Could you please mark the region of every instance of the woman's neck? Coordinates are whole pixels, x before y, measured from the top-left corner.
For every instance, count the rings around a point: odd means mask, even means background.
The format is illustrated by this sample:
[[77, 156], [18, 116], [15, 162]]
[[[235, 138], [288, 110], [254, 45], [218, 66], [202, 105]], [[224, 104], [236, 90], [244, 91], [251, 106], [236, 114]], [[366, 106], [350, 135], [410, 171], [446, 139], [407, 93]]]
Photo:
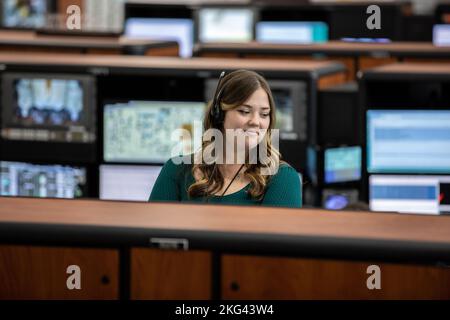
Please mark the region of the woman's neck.
[[[242, 167], [242, 164], [220, 164], [219, 167], [218, 167], [224, 178], [232, 179], [236, 174]], [[244, 172], [244, 169], [243, 169], [239, 172], [242, 173]]]

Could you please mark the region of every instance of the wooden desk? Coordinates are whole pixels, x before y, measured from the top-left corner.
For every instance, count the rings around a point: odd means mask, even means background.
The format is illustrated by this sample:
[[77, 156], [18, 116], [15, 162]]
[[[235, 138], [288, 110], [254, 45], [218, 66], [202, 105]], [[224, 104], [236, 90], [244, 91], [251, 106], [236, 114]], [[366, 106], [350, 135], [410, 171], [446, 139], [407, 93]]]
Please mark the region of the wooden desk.
[[[157, 57], [121, 56], [83, 55], [70, 54], [62, 55], [43, 53], [36, 54], [22, 53], [0, 53], [0, 63], [7, 66], [24, 68], [31, 67], [40, 67], [63, 68], [66, 70], [76, 69], [79, 71], [88, 71], [94, 68], [108, 68], [108, 70], [104, 69], [104, 72], [132, 73], [139, 74], [139, 71], [146, 73], [150, 71], [163, 71], [169, 74], [187, 72], [193, 72], [214, 71], [220, 73], [221, 70], [232, 70], [244, 68], [259, 71], [263, 71], [268, 73], [277, 75], [282, 74], [308, 75], [310, 74], [319, 81], [319, 87], [326, 87], [334, 80], [333, 84], [342, 82], [344, 78], [343, 72], [346, 70], [343, 65], [339, 63], [324, 61], [297, 61], [294, 63], [291, 61], [281, 61], [277, 60], [269, 61], [265, 59], [256, 60], [228, 59], [219, 58], [215, 59], [195, 58], [187, 59], [171, 57]], [[207, 73], [199, 75], [209, 76]]]
[[163, 56], [178, 56], [178, 43], [175, 41], [162, 41], [131, 39], [124, 37], [114, 38], [116, 37], [93, 37], [71, 36], [39, 35], [33, 32], [27, 31], [0, 31], [0, 52], [33, 52], [37, 53], [41, 52], [54, 53], [69, 53], [115, 55], [125, 54], [132, 55]]
[[230, 43], [232, 44], [220, 43], [196, 44], [194, 51], [195, 56], [210, 57], [270, 58], [285, 59], [313, 59], [336, 60], [342, 62], [347, 66], [349, 73], [349, 79], [355, 79], [357, 71], [362, 71], [374, 67], [388, 64], [400, 61], [419, 62], [450, 62], [450, 47], [435, 47], [432, 43], [424, 42], [413, 42], [371, 43], [353, 43], [338, 41], [330, 41], [322, 44], [272, 44], [252, 42], [253, 43]]
[[[0, 283], [5, 290], [1, 296], [19, 298], [29, 294], [32, 298], [41, 296], [32, 289], [42, 286], [47, 289], [47, 297], [72, 297], [62, 284], [58, 290], [49, 287], [48, 282], [55, 284], [54, 279], [67, 263], [80, 264], [93, 280], [85, 286], [92, 286], [82, 298], [100, 297], [99, 292], [107, 292], [103, 298], [117, 298], [117, 283], [123, 298], [240, 298], [450, 298], [450, 269], [415, 265], [450, 261], [450, 217], [368, 213], [362, 212], [329, 212], [321, 210], [152, 203], [133, 203], [108, 201], [0, 198], [0, 243]], [[383, 291], [373, 292], [365, 288], [367, 266], [375, 262], [383, 269]], [[162, 250], [158, 248], [170, 245], [170, 239], [179, 239], [178, 246], [187, 250]], [[111, 290], [105, 290], [100, 279], [106, 277]], [[81, 256], [85, 256], [90, 265], [83, 264]], [[27, 274], [27, 281], [22, 280], [21, 273]]]
[[443, 78], [450, 79], [450, 63], [440, 64], [442, 63], [397, 63], [392, 65], [381, 66], [367, 71], [363, 73], [363, 77], [368, 78], [376, 78], [382, 76], [386, 77], [411, 76], [417, 79], [417, 77], [424, 78], [432, 77], [434, 79], [438, 79]]

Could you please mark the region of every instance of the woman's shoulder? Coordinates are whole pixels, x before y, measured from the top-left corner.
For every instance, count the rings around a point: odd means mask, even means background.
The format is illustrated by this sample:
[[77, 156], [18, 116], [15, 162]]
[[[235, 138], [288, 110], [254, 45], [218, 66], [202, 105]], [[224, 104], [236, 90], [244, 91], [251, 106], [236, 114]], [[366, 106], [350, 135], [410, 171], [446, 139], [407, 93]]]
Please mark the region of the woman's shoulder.
[[181, 155], [179, 156], [175, 156], [166, 161], [165, 165], [173, 167], [190, 166], [193, 164], [193, 156], [191, 155]]
[[282, 171], [283, 172], [291, 172], [299, 174], [296, 170], [296, 169], [292, 167], [289, 163], [283, 161], [279, 163], [279, 168], [278, 172]]
[[272, 178], [272, 179], [277, 180], [290, 180], [294, 178], [295, 179], [302, 179], [301, 173], [297, 172], [296, 169], [286, 162], [282, 161], [279, 165], [278, 171], [276, 172]]
[[279, 165], [278, 170], [270, 179], [267, 185], [264, 197], [263, 204], [271, 206], [277, 206], [297, 208], [301, 208], [302, 198], [302, 177], [294, 168], [285, 162], [281, 162]]
[[187, 171], [191, 169], [192, 167], [192, 160], [191, 162], [190, 157], [189, 155], [187, 156], [179, 156], [173, 157], [166, 161], [163, 167], [164, 170], [169, 172], [176, 173]]

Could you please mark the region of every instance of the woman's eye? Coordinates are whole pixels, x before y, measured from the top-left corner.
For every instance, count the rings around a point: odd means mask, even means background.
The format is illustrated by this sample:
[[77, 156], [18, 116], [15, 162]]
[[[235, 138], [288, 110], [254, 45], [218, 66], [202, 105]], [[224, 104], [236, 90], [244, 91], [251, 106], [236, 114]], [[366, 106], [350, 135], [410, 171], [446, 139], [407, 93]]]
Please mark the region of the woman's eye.
[[246, 115], [250, 113], [249, 111], [244, 110], [240, 110], [238, 111], [242, 114], [245, 114]]
[[271, 114], [267, 113], [265, 113], [261, 115], [264, 119], [265, 118], [269, 116]]

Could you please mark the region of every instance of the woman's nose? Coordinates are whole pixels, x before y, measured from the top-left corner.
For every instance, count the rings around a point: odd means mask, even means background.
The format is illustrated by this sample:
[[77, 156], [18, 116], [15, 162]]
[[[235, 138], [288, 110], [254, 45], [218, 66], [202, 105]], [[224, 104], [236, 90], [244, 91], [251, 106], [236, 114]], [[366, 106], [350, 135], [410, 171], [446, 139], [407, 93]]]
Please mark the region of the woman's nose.
[[249, 124], [251, 124], [255, 126], [259, 126], [260, 121], [260, 117], [258, 113], [256, 112], [254, 113], [252, 113], [252, 115], [249, 121]]

